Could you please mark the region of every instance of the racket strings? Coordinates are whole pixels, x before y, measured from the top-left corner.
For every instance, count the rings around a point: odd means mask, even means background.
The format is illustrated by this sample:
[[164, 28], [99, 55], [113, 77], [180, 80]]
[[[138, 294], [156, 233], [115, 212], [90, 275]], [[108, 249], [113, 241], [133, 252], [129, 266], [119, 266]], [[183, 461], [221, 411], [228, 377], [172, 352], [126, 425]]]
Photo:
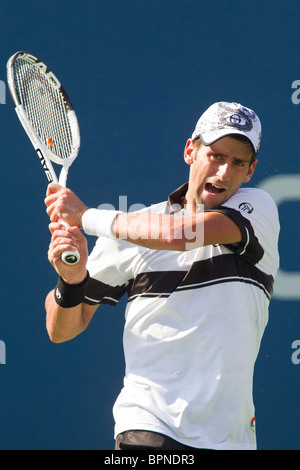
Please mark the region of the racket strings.
[[53, 81], [37, 67], [22, 59], [16, 61], [14, 70], [16, 87], [20, 101], [24, 108], [32, 126], [43, 142], [48, 147], [51, 152], [61, 159], [66, 159], [72, 155], [74, 148], [72, 125], [72, 118], [66, 107], [64, 97]]

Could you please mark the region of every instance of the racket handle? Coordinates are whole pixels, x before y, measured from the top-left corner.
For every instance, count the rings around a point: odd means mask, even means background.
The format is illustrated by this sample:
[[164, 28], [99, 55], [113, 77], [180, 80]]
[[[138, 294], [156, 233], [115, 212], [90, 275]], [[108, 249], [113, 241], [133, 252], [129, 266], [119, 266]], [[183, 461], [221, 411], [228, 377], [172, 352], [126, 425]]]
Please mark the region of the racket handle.
[[[74, 265], [78, 263], [80, 259], [80, 255], [78, 251], [78, 250], [74, 251], [66, 251], [61, 254], [61, 258], [64, 263], [68, 265]], [[70, 225], [61, 219], [60, 219], [57, 221], [66, 227], [66, 228], [70, 227]]]
[[66, 252], [62, 253], [61, 258], [64, 263], [68, 265], [74, 265], [78, 263], [80, 259], [80, 255], [78, 251], [77, 250], [75, 251], [64, 251]]

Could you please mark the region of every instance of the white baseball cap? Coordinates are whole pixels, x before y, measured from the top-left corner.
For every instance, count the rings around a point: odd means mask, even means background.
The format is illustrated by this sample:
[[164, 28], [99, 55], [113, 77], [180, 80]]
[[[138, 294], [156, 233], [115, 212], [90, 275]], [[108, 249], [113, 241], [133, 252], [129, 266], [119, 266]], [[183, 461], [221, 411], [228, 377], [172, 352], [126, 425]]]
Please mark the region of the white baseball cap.
[[203, 144], [208, 146], [225, 136], [231, 134], [236, 134], [245, 135], [252, 144], [256, 154], [258, 153], [261, 140], [261, 124], [259, 119], [254, 111], [237, 103], [222, 102], [218, 102], [209, 107], [200, 118], [192, 135], [192, 140], [200, 138]]

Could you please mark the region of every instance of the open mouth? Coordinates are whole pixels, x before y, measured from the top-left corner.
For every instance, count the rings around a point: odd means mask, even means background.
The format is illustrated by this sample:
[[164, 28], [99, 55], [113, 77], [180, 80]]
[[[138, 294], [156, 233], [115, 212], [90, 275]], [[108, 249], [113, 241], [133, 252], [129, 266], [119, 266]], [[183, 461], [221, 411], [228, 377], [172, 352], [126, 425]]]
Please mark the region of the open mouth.
[[212, 194], [219, 194], [225, 191], [225, 188], [218, 187], [211, 183], [206, 183], [205, 188], [206, 191]]

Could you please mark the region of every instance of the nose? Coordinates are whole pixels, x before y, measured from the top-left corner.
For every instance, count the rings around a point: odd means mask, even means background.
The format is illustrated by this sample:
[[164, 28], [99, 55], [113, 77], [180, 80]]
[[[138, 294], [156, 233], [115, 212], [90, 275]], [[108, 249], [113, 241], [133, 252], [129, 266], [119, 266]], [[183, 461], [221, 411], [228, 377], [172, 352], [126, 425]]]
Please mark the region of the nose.
[[228, 162], [225, 163], [221, 164], [220, 164], [218, 168], [217, 175], [219, 179], [223, 181], [227, 179], [229, 176], [229, 166], [230, 166]]

